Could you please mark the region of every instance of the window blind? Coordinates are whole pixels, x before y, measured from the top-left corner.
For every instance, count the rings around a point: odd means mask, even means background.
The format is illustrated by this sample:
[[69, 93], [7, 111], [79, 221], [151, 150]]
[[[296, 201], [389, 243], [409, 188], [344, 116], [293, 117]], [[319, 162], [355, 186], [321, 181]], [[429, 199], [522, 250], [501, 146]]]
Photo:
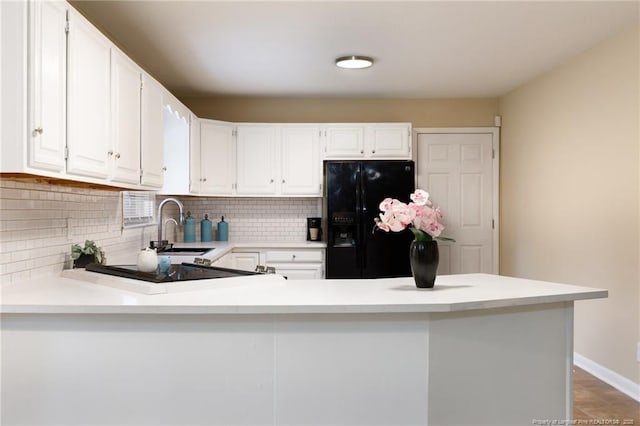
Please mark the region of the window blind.
[[129, 228], [134, 227], [147, 226], [155, 224], [155, 218], [154, 214], [155, 210], [155, 192], [145, 191], [122, 191], [123, 201], [123, 228]]

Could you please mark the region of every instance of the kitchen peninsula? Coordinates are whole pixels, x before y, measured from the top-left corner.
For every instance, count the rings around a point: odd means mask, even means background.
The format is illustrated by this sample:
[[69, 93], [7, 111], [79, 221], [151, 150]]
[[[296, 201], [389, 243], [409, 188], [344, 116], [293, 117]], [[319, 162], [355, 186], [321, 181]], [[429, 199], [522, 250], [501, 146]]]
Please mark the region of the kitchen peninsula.
[[273, 425], [526, 425], [537, 419], [570, 419], [574, 301], [607, 297], [606, 290], [483, 274], [440, 276], [433, 291], [416, 289], [411, 278], [364, 280], [287, 280], [277, 275], [211, 280], [202, 289], [152, 295], [144, 295], [63, 277], [2, 286], [2, 425], [45, 425], [54, 424]]

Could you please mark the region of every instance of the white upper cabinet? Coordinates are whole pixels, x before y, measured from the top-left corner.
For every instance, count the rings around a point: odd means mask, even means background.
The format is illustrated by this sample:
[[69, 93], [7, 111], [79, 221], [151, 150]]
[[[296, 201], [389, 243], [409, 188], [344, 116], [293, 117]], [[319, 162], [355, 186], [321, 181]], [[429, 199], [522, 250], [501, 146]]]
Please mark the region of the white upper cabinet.
[[2, 153], [0, 160], [0, 171], [10, 173], [28, 173], [56, 178], [62, 178], [90, 183], [109, 184], [128, 188], [161, 187], [163, 175], [163, 87], [145, 74], [149, 88], [141, 93], [143, 71], [71, 6], [63, 1], [34, 0], [21, 2], [0, 2], [0, 20], [4, 42], [1, 48], [3, 88], [1, 113]]
[[371, 142], [366, 148], [370, 151], [366, 154], [372, 158], [391, 159], [408, 159], [412, 156], [410, 151], [411, 143], [411, 124], [373, 124], [367, 126], [368, 135], [367, 140]]
[[237, 126], [236, 161], [237, 176], [235, 195], [299, 196], [322, 196], [321, 183], [322, 164], [319, 153], [320, 129], [318, 125], [296, 124], [249, 124]]
[[156, 188], [162, 187], [164, 178], [164, 151], [163, 134], [164, 130], [163, 115], [163, 103], [162, 86], [156, 81], [148, 75], [143, 73], [142, 78], [141, 111], [141, 184], [145, 186]]
[[189, 177], [190, 181], [189, 186], [189, 191], [196, 194], [201, 192], [202, 181], [201, 172], [201, 120], [193, 114], [190, 114], [190, 142], [189, 144], [190, 148]]
[[190, 141], [191, 131], [190, 118], [190, 114], [188, 110], [180, 104], [169, 105], [164, 99], [163, 118], [164, 161], [166, 168], [162, 190], [162, 194], [170, 194], [177, 195], [189, 193]]
[[323, 132], [324, 140], [324, 159], [411, 159], [411, 123], [372, 123], [370, 124], [348, 124], [340, 125], [336, 124], [326, 125]]
[[277, 191], [276, 181], [280, 177], [278, 159], [278, 127], [273, 125], [238, 125], [237, 130], [237, 180], [236, 193], [244, 195], [275, 195]]
[[63, 2], [52, 2], [38, 1], [29, 3], [30, 9], [29, 25], [30, 31], [29, 44], [29, 91], [28, 162], [29, 167], [63, 173], [65, 166], [66, 122], [66, 44], [67, 3]]
[[322, 195], [321, 187], [322, 169], [319, 152], [320, 130], [319, 126], [297, 125], [282, 125], [281, 130], [281, 183], [280, 194], [285, 195]]
[[111, 140], [110, 65], [111, 45], [103, 35], [75, 10], [69, 9], [68, 59], [68, 92], [67, 103], [68, 107], [67, 134], [68, 154], [67, 173], [100, 178], [107, 178], [109, 174], [109, 156], [115, 154], [110, 150]]
[[141, 124], [141, 70], [135, 63], [115, 48], [111, 48], [111, 108], [112, 140], [110, 154], [112, 169], [111, 180], [118, 182], [136, 184], [140, 182], [140, 146]]
[[364, 156], [364, 141], [365, 131], [364, 126], [352, 125], [327, 125], [324, 130], [325, 144], [325, 158], [332, 158], [336, 159], [347, 158], [358, 158]]
[[200, 127], [200, 172], [201, 180], [200, 185], [202, 193], [213, 195], [229, 195], [233, 193], [235, 180], [235, 171], [234, 126], [230, 123], [219, 122], [210, 120], [201, 120]]

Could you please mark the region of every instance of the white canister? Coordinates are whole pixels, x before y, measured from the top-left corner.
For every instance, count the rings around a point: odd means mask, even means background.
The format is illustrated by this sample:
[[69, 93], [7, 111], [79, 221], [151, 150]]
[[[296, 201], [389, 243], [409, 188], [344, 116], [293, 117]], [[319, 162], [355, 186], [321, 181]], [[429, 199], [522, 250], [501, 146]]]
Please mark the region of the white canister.
[[138, 271], [144, 272], [151, 273], [156, 271], [158, 266], [158, 257], [155, 249], [146, 248], [138, 254], [137, 265]]

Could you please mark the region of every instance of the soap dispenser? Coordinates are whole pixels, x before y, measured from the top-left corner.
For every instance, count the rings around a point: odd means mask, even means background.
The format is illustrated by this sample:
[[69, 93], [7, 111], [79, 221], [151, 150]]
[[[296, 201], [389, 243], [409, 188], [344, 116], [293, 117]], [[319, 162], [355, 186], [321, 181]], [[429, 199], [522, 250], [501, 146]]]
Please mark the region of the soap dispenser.
[[221, 220], [217, 225], [217, 230], [218, 240], [221, 241], [228, 241], [228, 223], [224, 221], [224, 216], [222, 216]]
[[205, 214], [204, 218], [201, 222], [200, 224], [201, 230], [201, 242], [208, 242], [212, 241], [212, 223], [208, 218], [208, 214]]
[[196, 221], [191, 215], [191, 212], [189, 211], [185, 220], [184, 229], [184, 243], [196, 242], [196, 235], [195, 231]]

